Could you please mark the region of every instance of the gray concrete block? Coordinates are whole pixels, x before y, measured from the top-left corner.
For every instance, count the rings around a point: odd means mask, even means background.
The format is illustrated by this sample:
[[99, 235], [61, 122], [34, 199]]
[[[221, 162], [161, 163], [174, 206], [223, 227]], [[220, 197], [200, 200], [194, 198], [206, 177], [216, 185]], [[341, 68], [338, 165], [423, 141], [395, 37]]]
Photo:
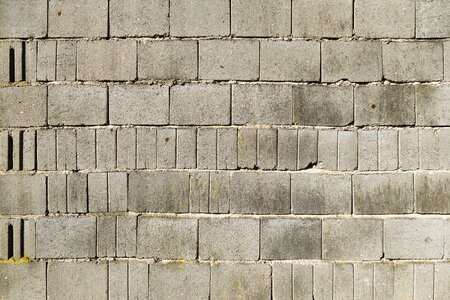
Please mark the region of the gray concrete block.
[[177, 218], [167, 217], [160, 218], [148, 217], [138, 217], [137, 244], [137, 257], [150, 257], [164, 259], [195, 259], [197, 256], [197, 235], [198, 223], [197, 219], [191, 219], [176, 217]]
[[292, 124], [292, 87], [288, 85], [263, 84], [253, 85], [236, 84], [232, 86], [232, 123], [240, 125], [245, 124], [276, 124], [287, 125]]
[[9, 164], [9, 132], [6, 130], [2, 130], [4, 131], [0, 131], [0, 170], [5, 171], [9, 170], [10, 165]]
[[230, 2], [225, 0], [219, 0], [209, 1], [206, 6], [204, 2], [197, 0], [193, 1], [183, 0], [177, 0], [170, 3], [170, 34], [174, 36], [226, 36], [230, 34]]
[[136, 169], [136, 128], [119, 128], [117, 129], [116, 156], [117, 162], [116, 167], [119, 169]]
[[64, 129], [60, 130], [56, 130], [56, 170], [77, 170], [77, 163], [76, 159], [77, 157], [77, 153], [76, 133], [75, 129]]
[[298, 170], [305, 169], [313, 166], [317, 164], [318, 158], [318, 134], [317, 130], [313, 129], [298, 129], [298, 158], [297, 156], [298, 163]]
[[383, 262], [374, 264], [374, 271], [373, 275], [374, 279], [374, 286], [373, 291], [374, 299], [394, 299], [394, 263], [387, 261], [389, 262]]
[[390, 43], [383, 43], [383, 74], [386, 79], [394, 81], [437, 81], [443, 79], [443, 46], [442, 42], [392, 42]]
[[450, 16], [450, 12], [448, 9], [448, 2], [445, 0], [430, 1], [424, 0], [418, 0], [416, 3], [416, 38], [444, 38], [450, 36], [450, 25], [447, 21], [449, 20]]
[[419, 161], [419, 141], [418, 132], [419, 132], [417, 128], [406, 128], [399, 131], [399, 165], [400, 169], [405, 170], [413, 170], [418, 169]]
[[337, 262], [334, 264], [333, 291], [333, 299], [353, 299], [353, 282], [354, 274], [353, 265], [350, 263], [343, 263]]
[[[116, 253], [117, 257], [136, 257], [137, 241], [137, 216], [117, 216], [116, 225], [117, 226], [116, 231]], [[130, 278], [132, 274], [132, 267], [130, 262]], [[131, 288], [131, 282], [130, 285]]]
[[277, 81], [320, 81], [320, 43], [312, 41], [262, 41], [260, 47], [260, 80]]
[[402, 299], [414, 299], [414, 264], [410, 263], [404, 263], [400, 262], [398, 263], [394, 263], [394, 279], [393, 283], [394, 287], [394, 294], [395, 298]]
[[114, 0], [109, 2], [109, 18], [111, 35], [120, 37], [127, 36], [145, 36], [164, 35], [169, 32], [169, 2], [165, 0], [154, 0], [150, 1], [140, 0], [125, 1], [121, 0]]
[[54, 173], [48, 175], [47, 180], [47, 196], [48, 206], [47, 208], [50, 213], [67, 213], [67, 175], [64, 173]]
[[293, 277], [292, 273], [293, 265], [291, 264], [285, 264], [277, 263], [272, 265], [272, 298], [278, 300], [286, 300], [293, 299]]
[[374, 263], [356, 263], [353, 265], [354, 269], [354, 299], [361, 299], [374, 300], [373, 290], [374, 292], [374, 284], [373, 280], [374, 274]]
[[57, 165], [56, 148], [56, 130], [48, 129], [44, 129], [40, 130], [37, 130], [37, 170], [56, 170]]
[[252, 128], [238, 128], [238, 168], [252, 169], [256, 167], [257, 161], [257, 130]]
[[26, 1], [22, 0], [13, 2], [7, 1], [2, 1], [1, 3], [2, 9], [0, 14], [0, 18], [2, 21], [2, 25], [0, 31], [0, 37], [12, 38], [45, 37], [47, 33], [47, 1], [43, 0], [38, 0]]
[[443, 300], [447, 298], [448, 298], [450, 288], [450, 284], [448, 279], [450, 275], [450, 264], [448, 263], [440, 262], [436, 262], [434, 270], [435, 270], [434, 275], [434, 299], [439, 300]]
[[383, 171], [388, 171], [397, 170], [399, 166], [398, 131], [389, 129], [378, 129], [378, 170]]
[[440, 139], [439, 131], [435, 129], [429, 128], [420, 128], [419, 131], [419, 165], [420, 169], [431, 170], [435, 169], [439, 169], [440, 161], [439, 163], [440, 149], [439, 145]]
[[108, 292], [110, 299], [128, 299], [128, 275], [129, 269], [127, 261], [110, 261], [108, 267]]
[[125, 124], [140, 125], [166, 125], [169, 121], [169, 89], [167, 86], [147, 85], [113, 85], [109, 87], [109, 122], [112, 124], [127, 125]]
[[176, 167], [176, 129], [172, 128], [157, 128], [157, 148], [156, 152], [157, 156], [157, 169], [171, 169]]
[[363, 171], [373, 171], [378, 170], [378, 143], [379, 145], [378, 138], [378, 130], [359, 130], [358, 133], [358, 170]]
[[22, 215], [35, 214], [37, 215], [44, 214], [46, 210], [46, 177], [42, 174], [27, 175], [17, 174], [12, 174], [10, 175], [6, 175], [0, 176], [0, 189], [3, 200], [0, 203], [0, 214], [5, 215]]
[[23, 257], [27, 257], [31, 260], [35, 260], [36, 258], [36, 233], [35, 220], [33, 219], [27, 219], [29, 220], [24, 220], [23, 225]]
[[199, 79], [230, 80], [257, 80], [259, 77], [259, 42], [251, 40], [203, 40], [199, 42]]
[[197, 41], [163, 40], [165, 41], [143, 41], [138, 43], [138, 75], [139, 79], [196, 79], [197, 75], [198, 45]]
[[78, 85], [74, 86], [66, 85], [51, 85], [48, 89], [48, 123], [51, 125], [99, 125], [106, 124], [107, 120], [107, 92], [105, 87], [86, 85]]
[[220, 300], [225, 299], [257, 299], [266, 300], [271, 299], [271, 266], [267, 264], [215, 264], [211, 266], [211, 292], [210, 290], [211, 298]]
[[10, 62], [11, 48], [15, 50], [12, 46], [10, 42], [3, 42], [3, 40], [0, 44], [0, 82], [8, 82], [12, 81], [10, 72], [10, 67], [11, 69]]
[[229, 85], [219, 85], [215, 84], [201, 85], [190, 84], [183, 86], [179, 85], [171, 87], [170, 92], [170, 123], [177, 125], [230, 125], [230, 100], [231, 94]]
[[313, 300], [316, 296], [319, 299], [333, 299], [333, 283], [334, 279], [333, 272], [333, 263], [323, 262], [325, 263], [318, 263], [314, 265], [313, 270]]
[[81, 217], [47, 217], [36, 219], [36, 258], [92, 258], [96, 256], [96, 218], [91, 216], [85, 216]]
[[110, 212], [126, 212], [128, 208], [128, 174], [124, 172], [113, 172], [108, 174], [108, 207]]
[[189, 203], [189, 212], [193, 213], [197, 212], [206, 213], [209, 211], [209, 199], [210, 181], [209, 172], [200, 172], [194, 171], [190, 173], [190, 180]]
[[22, 251], [21, 246], [22, 248], [23, 241], [21, 236], [23, 232], [23, 220], [21, 219], [13, 218], [15, 219], [10, 219], [9, 222], [12, 227], [12, 239], [11, 243], [12, 249], [12, 254], [13, 254], [12, 258], [15, 260], [19, 260], [22, 256]]
[[323, 251], [322, 256], [323, 259], [350, 260], [357, 260], [361, 261], [370, 260], [378, 260], [382, 257], [383, 249], [382, 238], [383, 232], [383, 225], [382, 220], [374, 219], [324, 219], [322, 223], [322, 247]]
[[274, 0], [266, 1], [262, 3], [255, 0], [248, 1], [240, 0], [232, 0], [231, 3], [231, 34], [238, 36], [286, 36], [290, 34], [291, 28], [291, 3], [287, 0]]
[[355, 93], [354, 97], [355, 105], [355, 126], [372, 125], [415, 125], [415, 106], [414, 87], [409, 85], [381, 85], [375, 86], [371, 85], [369, 86], [359, 86], [355, 88]]
[[31, 299], [42, 300], [46, 299], [46, 292], [44, 287], [46, 286], [46, 262], [30, 262], [32, 263], [18, 264], [0, 264], [0, 278], [2, 278], [0, 285], [0, 294], [3, 299]]
[[237, 169], [237, 156], [238, 152], [237, 145], [237, 128], [217, 128], [217, 169]]
[[180, 169], [195, 169], [197, 163], [196, 159], [197, 153], [197, 128], [177, 128], [176, 155], [176, 167]]
[[36, 131], [34, 130], [25, 130], [23, 133], [23, 170], [35, 170], [36, 168]]
[[229, 172], [210, 172], [210, 184], [209, 207], [209, 213], [229, 213], [229, 209], [230, 199], [229, 200], [230, 192], [230, 179]]
[[95, 154], [96, 168], [100, 169], [104, 169], [111, 170], [116, 168], [116, 145], [117, 147], [116, 138], [116, 130], [111, 128], [100, 128], [96, 129], [95, 136], [96, 150]]
[[217, 169], [217, 130], [214, 128], [209, 128], [198, 128], [197, 133], [197, 169]]
[[230, 213], [272, 214], [283, 214], [290, 213], [290, 175], [286, 173], [260, 172], [237, 172], [231, 174], [230, 181]]
[[76, 41], [62, 40], [57, 41], [57, 48], [56, 53], [57, 51], [56, 62], [56, 80], [61, 81], [72, 81], [76, 80], [76, 57], [77, 45]]
[[88, 212], [88, 194], [87, 173], [68, 173], [67, 176], [67, 211], [71, 213], [84, 213]]
[[276, 168], [277, 164], [277, 155], [278, 157], [277, 148], [277, 142], [278, 130], [273, 128], [259, 128], [257, 132], [257, 136], [258, 140], [257, 143], [257, 167], [264, 170], [272, 170]]
[[25, 52], [26, 50], [25, 57], [26, 62], [25, 69], [25, 77], [26, 81], [31, 82], [35, 82], [37, 78], [37, 65], [37, 41], [27, 41], [25, 45]]
[[83, 0], [76, 2], [65, 0], [60, 1], [50, 0], [48, 4], [48, 37], [106, 37], [108, 29], [108, 1], [106, 0], [97, 1], [89, 0]]
[[54, 81], [56, 78], [56, 52], [57, 42], [50, 40], [38, 40], [37, 63], [37, 81]]
[[88, 212], [108, 212], [108, 175], [110, 174], [104, 173], [88, 173], [88, 179], [87, 177], [88, 185]]
[[149, 264], [149, 275], [148, 286], [149, 294], [156, 299], [200, 299], [209, 300], [210, 272], [210, 268], [208, 264], [202, 263], [169, 262], [169, 263]]
[[354, 22], [355, 34], [358, 36], [372, 38], [415, 38], [415, 1], [413, 0], [390, 1], [386, 0], [380, 1], [375, 1], [364, 0], [355, 2], [354, 15]]
[[[0, 65], [1, 69], [0, 74], [0, 82], [20, 82], [26, 80], [26, 70], [24, 74], [22, 71], [23, 59], [26, 59], [26, 53], [23, 58], [23, 51], [26, 51], [26, 46], [25, 42], [17, 41], [10, 41], [6, 40], [0, 42]], [[36, 64], [35, 67], [35, 73], [36, 71]]]
[[46, 107], [47, 87], [43, 86], [26, 86], [22, 87], [6, 87], [0, 88], [0, 126], [5, 127], [18, 127], [39, 126], [43, 126], [47, 124], [46, 117], [47, 111]]
[[10, 250], [8, 246], [9, 242], [9, 228], [10, 220], [5, 218], [0, 218], [0, 259], [4, 260], [8, 260], [11, 256]]
[[303, 259], [320, 259], [322, 247], [321, 239], [322, 235], [321, 224], [321, 220], [317, 219], [261, 219], [261, 259], [268, 259], [292, 260]]
[[433, 299], [434, 291], [434, 263], [414, 263], [414, 272], [415, 276], [414, 281], [414, 296], [418, 299]]
[[277, 147], [278, 145], [277, 154], [278, 158], [277, 169], [280, 170], [296, 170], [297, 168], [298, 143], [297, 129], [278, 129], [278, 140]]
[[77, 78], [84, 81], [95, 80], [111, 80], [120, 81], [135, 80], [137, 77], [137, 70], [136, 66], [137, 60], [137, 46], [136, 41], [128, 39], [122, 40], [107, 40], [85, 41], [79, 41], [77, 44]]
[[352, 1], [348, 0], [330, 1], [322, 0], [318, 1], [312, 0], [296, 0], [292, 2], [292, 32], [293, 36], [302, 37], [347, 37], [352, 35], [352, 27], [353, 17], [352, 12], [353, 10]]
[[47, 268], [47, 299], [65, 299], [69, 300], [86, 299], [107, 299], [108, 281], [108, 261], [99, 262], [83, 261], [85, 262], [49, 262]]
[[450, 128], [440, 128], [439, 130], [438, 128], [439, 138], [439, 161], [440, 169], [449, 170], [450, 170], [450, 160], [448, 159], [450, 156]]
[[444, 42], [444, 80], [449, 81], [450, 81], [450, 42], [448, 41], [446, 42]]
[[260, 230], [260, 221], [256, 219], [244, 218], [201, 218], [199, 221], [199, 259], [206, 260], [259, 260]]
[[319, 130], [318, 133], [318, 146], [317, 144], [318, 152], [318, 167], [323, 169], [332, 170], [337, 170], [338, 164], [338, 132], [335, 130]]
[[329, 214], [333, 215], [344, 214], [350, 214], [352, 211], [352, 184], [350, 175], [337, 175], [318, 173], [298, 173], [291, 176], [291, 194], [292, 212], [296, 214]]
[[130, 211], [137, 212], [188, 212], [189, 188], [189, 172], [165, 171], [157, 171], [155, 172], [131, 172], [129, 175], [128, 198], [128, 207]]
[[[156, 149], [157, 144], [156, 139], [156, 128], [136, 128], [136, 143], [137, 169], [156, 169], [156, 160], [157, 156]], [[177, 147], [180, 147], [179, 143]]]
[[338, 133], [337, 166], [337, 170], [344, 171], [352, 171], [357, 169], [358, 165], [357, 157], [358, 157], [357, 151], [358, 147], [357, 140], [357, 131], [345, 131], [341, 130], [336, 133]]
[[[294, 124], [305, 125], [344, 126], [353, 122], [353, 88], [350, 86], [303, 86], [293, 86], [293, 120]], [[320, 111], [316, 108], [320, 106]]]
[[445, 214], [450, 213], [450, 172], [437, 173], [421, 172], [415, 174], [414, 181], [414, 186], [416, 206], [417, 212], [429, 214], [430, 213], [438, 213]]
[[314, 282], [313, 275], [313, 264], [293, 264], [292, 277], [293, 290], [292, 291], [293, 295], [293, 299], [309, 299], [313, 298], [313, 286]]
[[92, 169], [96, 168], [96, 129], [78, 128], [76, 130], [77, 164], [77, 169], [81, 170], [86, 169]]
[[450, 126], [450, 107], [448, 104], [450, 89], [450, 85], [420, 85], [416, 87], [416, 104], [417, 118], [416, 125], [423, 126]]
[[11, 132], [10, 133], [10, 138], [12, 142], [12, 144], [9, 150], [12, 152], [12, 170], [15, 170], [14, 171], [23, 169], [23, 131], [19, 130], [15, 130]]
[[443, 219], [386, 219], [384, 222], [384, 249], [385, 257], [389, 259], [439, 259], [443, 257], [444, 243]]
[[116, 257], [116, 216], [97, 216], [97, 231], [96, 236], [97, 240], [96, 245], [96, 257]]
[[149, 293], [149, 281], [148, 277], [149, 273], [149, 266], [147, 262], [142, 262], [130, 261], [128, 265], [129, 265], [128, 279], [128, 295], [129, 299], [149, 299], [148, 291]]
[[414, 181], [413, 174], [409, 173], [395, 174], [357, 174], [353, 175], [353, 199], [354, 213], [366, 215], [369, 214], [397, 214], [412, 213], [414, 209]]
[[322, 44], [322, 81], [327, 82], [333, 82], [345, 79], [354, 82], [361, 82], [380, 81], [382, 78], [382, 47], [381, 42], [377, 41], [324, 41]]

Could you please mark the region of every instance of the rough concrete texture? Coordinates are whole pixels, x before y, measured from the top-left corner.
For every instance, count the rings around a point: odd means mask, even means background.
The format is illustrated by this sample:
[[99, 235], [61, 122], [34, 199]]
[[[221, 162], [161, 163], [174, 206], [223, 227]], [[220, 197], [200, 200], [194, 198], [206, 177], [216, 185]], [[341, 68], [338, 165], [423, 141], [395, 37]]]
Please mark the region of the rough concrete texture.
[[45, 37], [47, 32], [47, 0], [26, 0], [14, 1], [2, 0], [0, 3], [1, 10], [0, 11], [0, 36], [7, 38], [24, 38], [33, 37], [38, 38]]
[[448, 103], [450, 98], [449, 94], [450, 90], [450, 86], [446, 85], [439, 86], [435, 85], [416, 86], [416, 101], [417, 119], [416, 124], [423, 126], [450, 126], [450, 106]]
[[427, 0], [416, 0], [416, 34], [417, 38], [442, 38], [450, 36], [450, 25], [448, 21], [450, 17], [450, 12], [448, 9], [448, 4], [446, 0], [429, 1]]

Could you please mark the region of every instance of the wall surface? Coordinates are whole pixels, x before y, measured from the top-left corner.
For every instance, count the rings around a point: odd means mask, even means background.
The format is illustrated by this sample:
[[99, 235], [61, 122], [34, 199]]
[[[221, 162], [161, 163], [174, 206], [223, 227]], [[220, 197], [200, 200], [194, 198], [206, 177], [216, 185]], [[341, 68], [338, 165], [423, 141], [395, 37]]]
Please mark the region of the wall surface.
[[0, 299], [450, 299], [450, 0], [0, 0]]

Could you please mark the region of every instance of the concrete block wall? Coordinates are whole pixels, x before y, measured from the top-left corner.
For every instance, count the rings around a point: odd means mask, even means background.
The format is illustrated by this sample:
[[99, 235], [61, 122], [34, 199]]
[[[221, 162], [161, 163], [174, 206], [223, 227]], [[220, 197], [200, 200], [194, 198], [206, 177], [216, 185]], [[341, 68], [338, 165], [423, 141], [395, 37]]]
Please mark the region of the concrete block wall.
[[446, 0], [209, 0], [15, 0], [0, 0], [0, 299], [406, 299], [450, 299], [450, 2]]

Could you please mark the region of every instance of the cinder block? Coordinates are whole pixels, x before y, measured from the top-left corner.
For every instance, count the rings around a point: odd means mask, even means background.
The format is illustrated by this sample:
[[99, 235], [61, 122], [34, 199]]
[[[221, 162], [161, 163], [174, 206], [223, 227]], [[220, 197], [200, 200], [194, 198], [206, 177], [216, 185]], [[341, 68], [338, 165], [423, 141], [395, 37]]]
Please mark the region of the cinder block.
[[90, 38], [95, 37], [106, 37], [108, 33], [108, 0], [82, 0], [75, 2], [68, 0], [49, 0], [48, 7], [48, 37], [86, 37]]
[[450, 289], [450, 284], [448, 280], [448, 279], [450, 275], [450, 263], [438, 262], [435, 264], [434, 273], [434, 299], [438, 300], [445, 299], [448, 297], [448, 292]]
[[394, 263], [387, 261], [389, 262], [374, 263], [374, 271], [373, 275], [374, 281], [374, 286], [373, 291], [374, 299], [394, 299]]
[[217, 169], [217, 130], [214, 128], [198, 128], [197, 133], [197, 169]]
[[237, 169], [237, 156], [238, 152], [237, 145], [237, 128], [217, 128], [217, 169]]
[[42, 300], [46, 299], [46, 292], [44, 287], [46, 286], [46, 262], [30, 262], [32, 263], [20, 264], [0, 264], [0, 278], [2, 278], [2, 283], [0, 286], [0, 293], [4, 299], [31, 299]]
[[82, 217], [48, 217], [36, 219], [36, 258], [92, 258], [96, 256], [96, 217], [84, 216]]
[[317, 173], [297, 173], [291, 175], [291, 194], [292, 212], [296, 214], [329, 214], [333, 215], [344, 214], [350, 214], [352, 211], [352, 183], [350, 175], [337, 175]]
[[197, 132], [196, 128], [177, 128], [176, 155], [176, 167], [180, 169], [195, 169], [197, 164], [196, 158], [197, 154]]
[[56, 148], [56, 130], [48, 129], [44, 129], [40, 130], [37, 130], [37, 170], [56, 170], [57, 165]]
[[60, 130], [56, 130], [56, 159], [57, 165], [56, 170], [77, 170], [77, 160], [76, 162], [77, 155], [76, 131], [73, 129], [62, 129]]
[[136, 169], [136, 128], [117, 128], [117, 143], [116, 148], [117, 153], [116, 155], [117, 163], [116, 167], [119, 169]]
[[319, 130], [318, 133], [318, 167], [323, 169], [332, 170], [337, 170], [338, 162], [338, 132], [335, 130]]
[[88, 179], [87, 177], [88, 185], [88, 212], [108, 212], [108, 175], [110, 174], [104, 173], [88, 173]]
[[363, 0], [355, 2], [354, 15], [354, 22], [355, 34], [358, 36], [372, 38], [415, 38], [415, 0], [410, 0], [390, 1], [386, 0], [378, 1]]
[[183, 86], [179, 85], [171, 87], [170, 92], [170, 123], [177, 125], [230, 125], [230, 102], [231, 100], [230, 85], [207, 84], [209, 85], [191, 84]]
[[419, 159], [419, 147], [418, 143], [419, 141], [418, 132], [419, 132], [417, 128], [406, 128], [399, 131], [399, 165], [400, 169], [405, 170], [413, 170], [418, 169]]
[[199, 42], [199, 78], [204, 79], [227, 80], [257, 80], [259, 77], [259, 42], [251, 40], [203, 40]]
[[109, 87], [109, 120], [111, 124], [115, 124], [124, 125], [128, 124], [139, 125], [166, 125], [169, 121], [169, 89], [167, 86], [147, 85], [113, 85]]
[[440, 152], [439, 145], [439, 140], [440, 136], [439, 135], [438, 130], [429, 128], [419, 128], [419, 168], [427, 170], [439, 169], [439, 156]]
[[321, 220], [317, 219], [261, 219], [261, 259], [285, 259], [289, 260], [304, 259], [320, 259], [322, 246], [321, 239], [322, 234], [321, 227]]
[[327, 82], [333, 82], [341, 80], [348, 80], [354, 82], [361, 82], [380, 81], [382, 78], [382, 47], [381, 42], [377, 41], [324, 41], [322, 44], [322, 81]]
[[315, 265], [309, 264], [293, 264], [292, 276], [293, 286], [293, 299], [309, 299], [313, 298], [313, 286], [314, 282], [313, 275], [313, 266]]
[[47, 266], [47, 299], [65, 299], [69, 300], [86, 299], [107, 299], [108, 281], [108, 262], [104, 261], [100, 262], [88, 261], [82, 262], [49, 262]]
[[230, 198], [229, 200], [230, 192], [230, 179], [229, 172], [210, 172], [210, 184], [209, 207], [209, 213], [229, 213], [229, 208]]
[[[117, 216], [116, 225], [117, 223], [116, 234], [116, 253], [117, 257], [136, 257], [137, 237], [137, 216]], [[130, 262], [130, 277], [132, 277], [132, 267]], [[131, 286], [131, 280], [130, 282], [130, 288]]]
[[99, 125], [106, 124], [107, 120], [107, 92], [105, 87], [94, 86], [90, 85], [78, 85], [74, 86], [68, 85], [52, 85], [48, 87], [48, 121], [49, 125]]
[[450, 172], [430, 173], [426, 172], [415, 173], [414, 182], [415, 199], [417, 212], [426, 214], [435, 213], [447, 214], [450, 213]]
[[37, 81], [54, 81], [56, 78], [56, 54], [57, 42], [50, 40], [38, 40], [37, 63]]
[[225, 300], [226, 299], [271, 299], [271, 267], [267, 264], [215, 264], [211, 266], [211, 292], [211, 299]]
[[188, 212], [189, 186], [189, 172], [165, 171], [156, 171], [154, 172], [131, 172], [129, 175], [128, 202], [129, 211], [138, 212]]
[[3, 199], [0, 203], [0, 214], [5, 215], [22, 215], [35, 214], [37, 215], [44, 214], [46, 210], [46, 177], [42, 174], [27, 175], [17, 174], [12, 174], [10, 175], [6, 175], [0, 176], [0, 191]]
[[137, 77], [137, 70], [136, 66], [137, 58], [137, 46], [136, 41], [129, 39], [111, 40], [79, 41], [77, 44], [77, 78], [80, 80], [113, 80], [120, 81], [135, 80]]
[[389, 259], [439, 259], [443, 257], [444, 243], [443, 219], [384, 219], [384, 249], [385, 257]]
[[143, 41], [138, 43], [138, 79], [196, 79], [197, 75], [198, 45], [197, 41], [177, 40], [172, 40], [168, 41]]
[[450, 81], [450, 41], [446, 41], [448, 42], [444, 42], [444, 80], [449, 81]]
[[353, 192], [354, 196], [353, 203], [355, 214], [395, 214], [412, 213], [414, 209], [414, 181], [413, 174], [409, 173], [396, 174], [392, 173], [390, 174], [357, 174], [353, 175]]
[[6, 130], [2, 130], [4, 131], [0, 131], [0, 169], [1, 171], [5, 171], [9, 170], [10, 166], [9, 161], [9, 141], [10, 143], [9, 132]]
[[25, 130], [23, 133], [23, 170], [35, 170], [36, 168], [36, 131], [34, 130]]
[[374, 292], [374, 263], [356, 263], [352, 266], [354, 266], [354, 299], [363, 299], [374, 300], [373, 290]]
[[271, 81], [311, 81], [315, 82], [320, 81], [320, 43], [312, 41], [262, 41], [260, 47], [260, 79]]
[[230, 213], [272, 214], [285, 214], [290, 213], [290, 176], [288, 173], [260, 172], [237, 172], [231, 174], [230, 181]]
[[65, 173], [54, 173], [48, 175], [47, 180], [47, 191], [48, 207], [48, 211], [52, 213], [67, 213], [67, 178]]
[[26, 86], [22, 87], [6, 87], [0, 88], [0, 126], [5, 127], [18, 127], [39, 126], [43, 126], [47, 124], [46, 117], [47, 111], [46, 107], [47, 87], [43, 86]]
[[77, 164], [77, 169], [81, 170], [86, 169], [92, 169], [96, 168], [96, 129], [78, 128], [76, 130]]
[[126, 212], [128, 208], [128, 174], [124, 172], [113, 172], [108, 174], [108, 207], [110, 212]]
[[254, 85], [234, 84], [232, 87], [232, 123], [240, 125], [245, 124], [278, 124], [287, 125], [292, 124], [292, 87], [288, 85], [262, 84]]
[[394, 81], [437, 81], [443, 79], [443, 46], [442, 42], [392, 42], [390, 43], [383, 43], [383, 74], [386, 79]]
[[371, 260], [378, 260], [382, 257], [383, 249], [383, 225], [382, 220], [374, 219], [350, 219], [324, 219], [322, 222], [322, 259], [349, 260], [356, 260], [360, 261]]
[[273, 128], [269, 128], [265, 129], [260, 127], [257, 132], [258, 141], [257, 142], [257, 164], [258, 168], [265, 170], [272, 170], [276, 168], [277, 164], [277, 142], [278, 130]]
[[157, 152], [156, 150], [157, 157], [157, 168], [164, 169], [170, 169], [175, 168], [176, 164], [176, 129], [170, 128], [157, 128]]
[[100, 129], [97, 129], [95, 134], [96, 134], [95, 138], [96, 144], [96, 168], [103, 169], [111, 170], [116, 168], [116, 130], [109, 128], [104, 128]]
[[398, 131], [389, 129], [378, 129], [378, 170], [383, 171], [388, 171], [397, 170], [399, 166], [399, 160], [398, 137]]
[[110, 299], [128, 299], [128, 277], [129, 269], [127, 261], [110, 261], [108, 267], [108, 292]]
[[338, 138], [337, 161], [337, 170], [344, 171], [352, 171], [357, 169], [358, 165], [357, 157], [358, 157], [357, 151], [358, 147], [357, 142], [357, 131], [345, 131], [341, 130], [337, 132], [338, 134]]
[[257, 161], [257, 130], [253, 128], [238, 128], [238, 167], [241, 168], [252, 169], [256, 167]]
[[448, 9], [448, 2], [445, 0], [430, 1], [424, 0], [418, 0], [416, 3], [416, 38], [445, 38], [450, 36], [450, 25], [447, 21], [449, 20], [450, 16], [450, 12]]
[[444, 253], [444, 258], [450, 258], [450, 219], [445, 219], [444, 222], [444, 240], [445, 244]]
[[293, 266], [292, 264], [277, 263], [272, 265], [272, 295], [273, 299], [282, 300], [286, 300], [293, 299]]
[[189, 212], [193, 213], [198, 212], [207, 213], [209, 210], [209, 189], [210, 183], [209, 172], [200, 172], [194, 171], [190, 173], [190, 180], [189, 203]]
[[318, 134], [317, 130], [313, 129], [298, 129], [298, 170], [309, 168], [317, 164], [318, 158]]
[[4, 38], [24, 38], [33, 37], [37, 38], [46, 36], [47, 32], [47, 0], [37, 0], [27, 1], [21, 0], [23, 1], [2, 1], [1, 5], [2, 9], [0, 13], [0, 18], [2, 21], [2, 25], [0, 31], [0, 36]]
[[373, 171], [378, 170], [378, 130], [359, 130], [358, 133], [358, 170], [363, 171]]
[[354, 289], [353, 284], [354, 274], [353, 265], [350, 263], [343, 263], [337, 262], [334, 264], [333, 291], [333, 299], [353, 299], [353, 291]]
[[128, 1], [120, 0], [113, 0], [109, 2], [109, 18], [111, 35], [120, 37], [137, 36], [143, 36], [166, 35], [169, 31], [169, 1], [165, 0], [151, 0], [153, 1], [137, 0]]
[[434, 263], [414, 263], [414, 271], [415, 275], [414, 282], [414, 287], [415, 295], [416, 299], [433, 299], [434, 291]]
[[218, 0], [210, 1], [206, 4], [199, 0], [192, 1], [184, 0], [177, 0], [170, 3], [170, 34], [174, 36], [225, 36], [230, 34], [230, 2], [226, 0]]
[[394, 294], [396, 298], [402, 299], [414, 299], [414, 264], [405, 262], [405, 263], [400, 262], [398, 263], [394, 263], [394, 279], [393, 283], [394, 289]]
[[326, 1], [327, 0], [294, 0], [292, 3], [292, 32], [293, 36], [304, 37], [347, 37], [352, 35], [353, 9], [353, 4], [351, 0]]
[[149, 277], [148, 279], [149, 271], [149, 266], [147, 262], [131, 261], [130, 260], [129, 264], [128, 285], [129, 286], [128, 295], [129, 299], [148, 299], [149, 295], [148, 296], [149, 288]]
[[116, 216], [97, 216], [97, 231], [96, 236], [97, 240], [96, 245], [96, 257], [116, 257]]
[[209, 300], [210, 272], [210, 265], [203, 263], [195, 263], [172, 262], [168, 263], [149, 264], [149, 277], [148, 284], [149, 294], [157, 299], [200, 299]]
[[23, 242], [22, 238], [23, 230], [23, 220], [21, 219], [13, 218], [15, 219], [10, 219], [9, 223], [12, 225], [12, 240], [11, 245], [13, 249], [12, 254], [13, 254], [12, 258], [15, 260], [19, 260], [22, 256], [22, 246], [21, 246]]
[[25, 77], [26, 81], [31, 82], [35, 82], [37, 79], [37, 65], [37, 41], [35, 40], [30, 40], [32, 41], [27, 41], [25, 44], [25, 52], [26, 50], [25, 57], [26, 62], [25, 69]]
[[88, 196], [87, 173], [80, 173], [71, 173], [67, 174], [67, 208], [68, 212], [73, 213], [84, 213], [88, 212]]
[[[350, 86], [306, 86], [293, 86], [293, 120], [294, 124], [305, 125], [344, 126], [353, 122], [353, 88]], [[320, 111], [316, 108], [320, 106]]]
[[231, 0], [231, 14], [232, 18], [231, 27], [231, 34], [238, 36], [264, 36], [268, 37], [277, 36], [289, 36], [291, 29], [291, 3], [287, 0], [274, 0], [261, 2], [256, 0]]
[[76, 80], [76, 57], [77, 45], [76, 41], [63, 40], [59, 40], [57, 43], [56, 69], [56, 80], [61, 81], [72, 81]]
[[354, 97], [355, 105], [355, 126], [372, 125], [415, 125], [415, 107], [414, 86], [406, 85], [379, 85], [375, 86], [371, 85], [369, 86], [359, 86], [355, 88], [355, 93]]
[[256, 219], [244, 218], [201, 218], [199, 221], [199, 259], [208, 260], [259, 260], [259, 253], [260, 221]]
[[450, 85], [418, 85], [416, 88], [416, 104], [417, 118], [416, 125], [423, 126], [450, 126], [450, 107], [448, 104], [448, 96], [450, 92]]
[[146, 217], [138, 217], [137, 247], [137, 257], [149, 257], [167, 259], [195, 259], [197, 256], [197, 235], [198, 223], [197, 219], [178, 218], [166, 217], [162, 218]]
[[27, 219], [29, 220], [24, 220], [23, 225], [23, 257], [27, 257], [31, 260], [35, 260], [36, 256], [36, 235], [35, 220], [33, 219]]
[[277, 152], [278, 157], [277, 170], [297, 170], [298, 141], [297, 129], [278, 129], [278, 144], [277, 142], [278, 147]]
[[450, 170], [450, 160], [448, 159], [450, 156], [450, 128], [440, 128], [438, 129], [439, 137], [439, 161], [440, 169], [449, 170]]
[[[26, 52], [24, 57], [23, 55], [23, 51], [26, 51], [26, 46], [25, 42], [17, 41], [10, 41], [6, 40], [0, 42], [0, 82], [20, 82], [26, 80], [26, 71], [22, 73], [23, 59], [26, 59]], [[38, 60], [34, 57], [34, 71], [36, 74], [36, 61]], [[26, 68], [26, 64], [24, 67]]]
[[9, 133], [9, 141], [11, 141], [9, 149], [10, 153], [8, 153], [12, 155], [13, 156], [8, 158], [11, 159], [12, 163], [12, 170], [17, 171], [15, 170], [20, 170], [24, 167], [22, 167], [23, 163], [23, 150], [22, 152], [23, 144], [23, 131], [19, 130], [15, 130], [10, 132]]
[[321, 262], [314, 264], [313, 271], [313, 293], [314, 297], [313, 298], [317, 297], [319, 299], [333, 299], [333, 283], [334, 279], [333, 272], [333, 264], [328, 262]]
[[[136, 143], [137, 169], [156, 169], [156, 160], [157, 156], [156, 149], [156, 128], [136, 128]], [[179, 143], [177, 147], [180, 147]]]

